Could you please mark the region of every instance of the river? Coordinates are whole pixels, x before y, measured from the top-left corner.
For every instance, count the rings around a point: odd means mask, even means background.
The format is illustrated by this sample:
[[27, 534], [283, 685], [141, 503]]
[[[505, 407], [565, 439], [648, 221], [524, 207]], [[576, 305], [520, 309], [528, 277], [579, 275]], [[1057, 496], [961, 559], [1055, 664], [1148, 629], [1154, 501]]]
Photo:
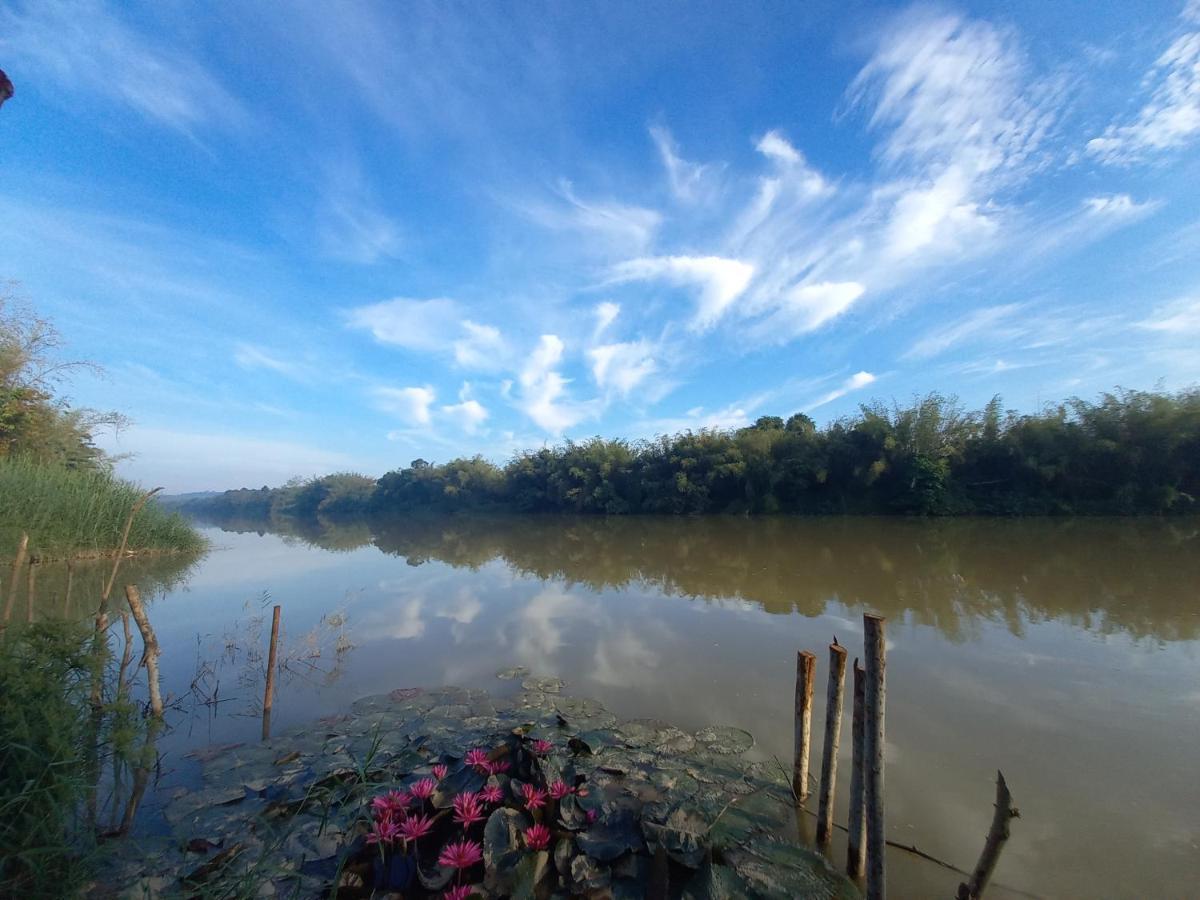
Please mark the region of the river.
[[[569, 694], [596, 697], [622, 717], [654, 716], [691, 730], [716, 722], [751, 730], [761, 757], [790, 763], [796, 650], [813, 650], [820, 658], [813, 732], [821, 731], [827, 644], [836, 636], [855, 655], [861, 644], [863, 611], [888, 617], [887, 804], [889, 838], [963, 867], [973, 865], [990, 821], [996, 769], [1003, 770], [1020, 812], [996, 874], [996, 897], [1194, 897], [1200, 872], [1200, 526], [1196, 520], [976, 520], [506, 517], [415, 520], [383, 526], [312, 527], [287, 534], [256, 531], [253, 523], [205, 528], [215, 550], [179, 578], [159, 577], [151, 612], [163, 649], [164, 690], [180, 700], [171, 729], [160, 741], [163, 791], [188, 774], [188, 751], [207, 743], [254, 739], [271, 605], [283, 606], [284, 663], [272, 723], [280, 729], [344, 710], [357, 697], [398, 687], [451, 684], [505, 691], [495, 672], [513, 665], [566, 680]], [[893, 897], [951, 897], [959, 876], [896, 849], [888, 858]], [[839, 769], [837, 820], [843, 822], [850, 768], [848, 732]]]

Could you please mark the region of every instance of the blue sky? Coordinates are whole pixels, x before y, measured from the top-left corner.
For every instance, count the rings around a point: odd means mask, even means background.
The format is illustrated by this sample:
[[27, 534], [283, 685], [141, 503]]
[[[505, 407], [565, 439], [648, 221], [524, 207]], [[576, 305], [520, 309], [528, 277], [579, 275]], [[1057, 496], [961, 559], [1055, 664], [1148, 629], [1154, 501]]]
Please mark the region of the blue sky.
[[436, 461], [475, 451], [501, 461], [515, 449], [597, 434], [635, 438], [804, 410], [824, 422], [867, 402], [941, 390], [977, 406], [998, 392], [1013, 409], [1120, 386], [1182, 388], [1200, 380], [1200, 1], [902, 5], [867, 3], [215, 3], [0, 2], [0, 62], [17, 91], [0, 112], [0, 274], [60, 326], [72, 354], [100, 362], [108, 377], [73, 382], [73, 401], [127, 412], [136, 423], [104, 446], [131, 454], [123, 473], [177, 491], [257, 485], [349, 467], [377, 475], [419, 456]]

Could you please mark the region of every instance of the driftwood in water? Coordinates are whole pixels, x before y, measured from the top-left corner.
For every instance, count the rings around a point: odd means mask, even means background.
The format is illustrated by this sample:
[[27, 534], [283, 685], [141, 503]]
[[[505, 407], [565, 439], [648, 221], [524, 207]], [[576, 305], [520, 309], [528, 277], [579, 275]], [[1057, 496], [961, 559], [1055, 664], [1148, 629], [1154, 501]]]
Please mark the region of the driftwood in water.
[[793, 777], [792, 786], [797, 802], [803, 804], [809, 796], [808, 774], [809, 768], [811, 736], [811, 710], [815, 676], [816, 656], [810, 652], [802, 651], [797, 654], [797, 668], [795, 692], [795, 721]]
[[839, 750], [847, 650], [838, 643], [836, 638], [829, 648], [830, 668], [828, 679], [822, 765], [818, 802], [817, 839], [818, 846], [827, 851], [832, 838], [834, 814], [833, 807], [837, 770], [837, 759]]
[[132, 614], [142, 636], [144, 645], [144, 653], [140, 664], [146, 667], [151, 711], [154, 717], [162, 719], [163, 714], [163, 706], [159, 682], [158, 659], [160, 652], [159, 644], [142, 603], [138, 589], [135, 585], [126, 585], [125, 592]]
[[976, 900], [981, 897], [994, 871], [1004, 844], [1010, 836], [1009, 824], [1012, 818], [1019, 817], [1019, 811], [1012, 806], [1012, 798], [1002, 773], [998, 771], [997, 776], [995, 810], [982, 853], [968, 882], [959, 884], [957, 900]]
[[865, 754], [864, 739], [865, 671], [856, 657], [853, 668], [852, 734], [852, 763], [850, 787], [850, 802], [848, 820], [847, 875], [854, 880], [861, 879], [864, 873], [865, 849], [864, 784], [864, 758]]
[[867, 614], [864, 618], [865, 667], [864, 720], [865, 767], [864, 796], [866, 827], [866, 900], [883, 900], [886, 895], [884, 777], [886, 687], [885, 683], [886, 655], [883, 617]]
[[270, 735], [270, 721], [273, 702], [275, 675], [277, 664], [277, 650], [280, 630], [281, 608], [278, 604], [273, 607], [271, 636], [270, 640], [263, 707], [262, 737], [265, 741]]
[[12, 561], [11, 574], [9, 581], [7, 597], [5, 603], [3, 621], [4, 627], [8, 623], [12, 614], [17, 595], [21, 568], [24, 563], [27, 552], [29, 539], [27, 533], [22, 533], [18, 546], [16, 555]]

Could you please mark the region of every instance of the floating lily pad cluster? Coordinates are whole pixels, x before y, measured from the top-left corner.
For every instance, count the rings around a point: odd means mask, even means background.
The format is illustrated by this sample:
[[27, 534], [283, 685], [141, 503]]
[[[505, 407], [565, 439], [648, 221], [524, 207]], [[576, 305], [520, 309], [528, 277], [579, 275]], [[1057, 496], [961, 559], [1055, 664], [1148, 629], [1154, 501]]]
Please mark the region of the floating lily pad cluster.
[[338, 897], [555, 898], [708, 898], [767, 897], [857, 898], [857, 890], [819, 855], [795, 844], [791, 791], [778, 767], [743, 758], [754, 739], [739, 728], [712, 727], [693, 734], [658, 720], [619, 721], [597, 701], [564, 696], [558, 679], [526, 678], [515, 701], [499, 702], [483, 691], [458, 688], [396, 691], [359, 700], [350, 715], [331, 718], [260, 744], [216, 748], [199, 754], [205, 785], [196, 791], [179, 791], [164, 810], [174, 837], [119, 850], [112, 874], [134, 896], [217, 895], [325, 897], [336, 887]]

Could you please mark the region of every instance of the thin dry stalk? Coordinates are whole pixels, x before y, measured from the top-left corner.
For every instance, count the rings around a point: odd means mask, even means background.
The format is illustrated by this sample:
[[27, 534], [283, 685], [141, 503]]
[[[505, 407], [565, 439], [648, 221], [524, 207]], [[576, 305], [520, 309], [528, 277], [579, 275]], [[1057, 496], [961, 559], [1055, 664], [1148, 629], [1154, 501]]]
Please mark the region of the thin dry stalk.
[[274, 687], [277, 664], [277, 655], [281, 615], [281, 605], [275, 605], [273, 609], [272, 625], [269, 649], [263, 707], [262, 737], [265, 741], [270, 735], [270, 720], [273, 703]]
[[7, 596], [4, 611], [2, 627], [6, 627], [11, 617], [17, 594], [21, 568], [24, 563], [28, 548], [28, 534], [22, 533], [18, 546], [17, 553], [12, 563]]
[[1010, 820], [1019, 816], [1019, 811], [1012, 806], [1012, 798], [1002, 773], [997, 771], [996, 799], [993, 819], [987, 835], [983, 851], [968, 882], [959, 884], [957, 900], [978, 900], [982, 895], [997, 865], [1001, 851], [1010, 834], [1009, 826]]
[[30, 558], [28, 569], [27, 590], [27, 614], [26, 619], [27, 623], [32, 624], [34, 616], [34, 609], [36, 597], [36, 578], [37, 558]]

